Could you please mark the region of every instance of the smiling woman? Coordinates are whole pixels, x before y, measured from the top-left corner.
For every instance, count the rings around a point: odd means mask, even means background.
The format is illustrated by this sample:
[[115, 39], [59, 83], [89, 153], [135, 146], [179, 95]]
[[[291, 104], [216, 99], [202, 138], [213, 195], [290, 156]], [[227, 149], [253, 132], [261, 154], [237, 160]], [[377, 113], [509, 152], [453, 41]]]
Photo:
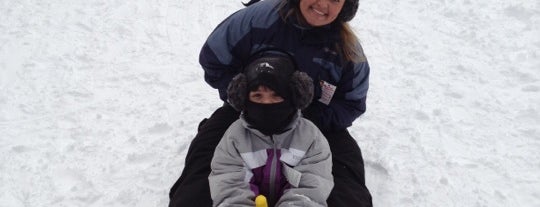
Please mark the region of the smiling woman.
[[321, 26], [329, 24], [335, 20], [338, 16], [343, 6], [344, 6], [345, 0], [301, 0], [299, 6], [301, 12], [307, 23], [312, 26]]

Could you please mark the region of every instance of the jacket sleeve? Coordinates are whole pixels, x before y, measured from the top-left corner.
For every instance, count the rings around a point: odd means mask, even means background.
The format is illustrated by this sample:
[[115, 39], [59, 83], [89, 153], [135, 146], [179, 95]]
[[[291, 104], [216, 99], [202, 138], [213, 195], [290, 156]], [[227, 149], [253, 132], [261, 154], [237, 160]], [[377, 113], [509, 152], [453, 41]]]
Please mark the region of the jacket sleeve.
[[[332, 159], [330, 149], [327, 141], [317, 128], [317, 138], [310, 147], [306, 154], [299, 163], [298, 165], [293, 168], [292, 167], [293, 173], [298, 173], [300, 179], [297, 187], [292, 186], [291, 188], [286, 190], [276, 205], [280, 207], [297, 206], [311, 206], [316, 207], [323, 206], [327, 206], [326, 201], [334, 185], [333, 178], [331, 173], [332, 169]], [[284, 166], [290, 170], [292, 170], [288, 166]]]
[[229, 128], [215, 150], [214, 156], [211, 162], [211, 172], [209, 176], [210, 192], [214, 207], [226, 207], [230, 206], [251, 207], [255, 206], [254, 199], [255, 195], [251, 190], [248, 182], [245, 181], [247, 170], [240, 155], [229, 138], [230, 134], [230, 128]]
[[[209, 36], [202, 48], [199, 55], [199, 62], [203, 68], [205, 81], [212, 87], [218, 89], [220, 97], [223, 101], [226, 101], [226, 89], [230, 81], [239, 71], [242, 66], [240, 54], [246, 54], [239, 50], [244, 48], [234, 49], [247, 34], [249, 32], [246, 24], [240, 23], [242, 20], [242, 13], [236, 12], [219, 24]], [[235, 21], [241, 21], [238, 23]]]
[[369, 78], [370, 68], [367, 61], [356, 63], [349, 63], [346, 67], [338, 84], [336, 90], [328, 106], [315, 99], [310, 106], [303, 111], [304, 115], [318, 126], [323, 131], [331, 131], [344, 129], [351, 126], [354, 121], [355, 120], [366, 111], [366, 99], [369, 86]]
[[204, 71], [205, 81], [211, 86], [219, 91], [220, 98], [225, 101], [227, 97], [226, 89], [230, 81], [236, 74], [240, 72], [241, 68], [249, 58], [255, 46], [261, 44], [264, 38], [254, 34], [256, 29], [259, 33], [266, 32], [268, 27], [279, 19], [274, 8], [279, 1], [262, 1], [255, 4], [241, 9], [231, 15], [218, 25], [208, 37], [201, 50], [199, 56], [199, 61]]

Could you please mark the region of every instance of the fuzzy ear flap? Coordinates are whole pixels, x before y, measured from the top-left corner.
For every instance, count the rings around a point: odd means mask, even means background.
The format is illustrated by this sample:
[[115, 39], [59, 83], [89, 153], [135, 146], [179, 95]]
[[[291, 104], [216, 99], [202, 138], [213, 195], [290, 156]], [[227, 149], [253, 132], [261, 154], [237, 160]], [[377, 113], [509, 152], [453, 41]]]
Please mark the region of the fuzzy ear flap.
[[233, 77], [233, 78], [229, 84], [227, 90], [228, 98], [228, 102], [232, 107], [238, 111], [242, 111], [247, 97], [247, 79], [245, 75], [241, 73]]
[[292, 99], [295, 106], [299, 109], [305, 109], [312, 101], [314, 94], [314, 89], [313, 80], [305, 72], [295, 71], [291, 77], [291, 81], [290, 86], [292, 94]]

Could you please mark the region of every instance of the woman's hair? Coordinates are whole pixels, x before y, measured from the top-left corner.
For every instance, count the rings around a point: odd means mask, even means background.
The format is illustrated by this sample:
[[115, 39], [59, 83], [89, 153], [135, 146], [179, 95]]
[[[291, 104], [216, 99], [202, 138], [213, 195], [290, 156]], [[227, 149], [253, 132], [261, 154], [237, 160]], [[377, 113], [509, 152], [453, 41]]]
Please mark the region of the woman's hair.
[[[335, 49], [342, 54], [346, 61], [359, 62], [365, 61], [365, 57], [361, 47], [358, 42], [359, 41], [357, 37], [347, 22], [336, 19], [335, 22], [339, 28], [340, 34], [340, 42], [335, 45]], [[307, 24], [298, 7], [298, 5], [290, 5], [291, 1], [287, 0], [282, 0], [278, 6], [278, 11], [283, 21], [287, 21], [290, 17], [297, 18], [298, 22], [305, 24]]]
[[341, 36], [341, 45], [336, 44], [336, 49], [342, 53], [346, 60], [354, 62], [362, 62], [366, 60], [366, 59], [363, 52], [361, 47], [360, 47], [358, 38], [357, 37], [352, 30], [350, 26], [347, 22], [339, 22], [340, 26]]

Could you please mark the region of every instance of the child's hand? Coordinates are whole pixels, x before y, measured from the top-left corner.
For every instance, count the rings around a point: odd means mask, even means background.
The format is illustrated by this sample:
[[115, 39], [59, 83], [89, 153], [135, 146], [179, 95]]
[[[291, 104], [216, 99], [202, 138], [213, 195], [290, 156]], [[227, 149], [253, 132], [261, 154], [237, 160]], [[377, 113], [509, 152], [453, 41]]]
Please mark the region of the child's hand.
[[258, 195], [255, 199], [255, 207], [268, 207], [267, 201], [265, 196], [263, 195]]

